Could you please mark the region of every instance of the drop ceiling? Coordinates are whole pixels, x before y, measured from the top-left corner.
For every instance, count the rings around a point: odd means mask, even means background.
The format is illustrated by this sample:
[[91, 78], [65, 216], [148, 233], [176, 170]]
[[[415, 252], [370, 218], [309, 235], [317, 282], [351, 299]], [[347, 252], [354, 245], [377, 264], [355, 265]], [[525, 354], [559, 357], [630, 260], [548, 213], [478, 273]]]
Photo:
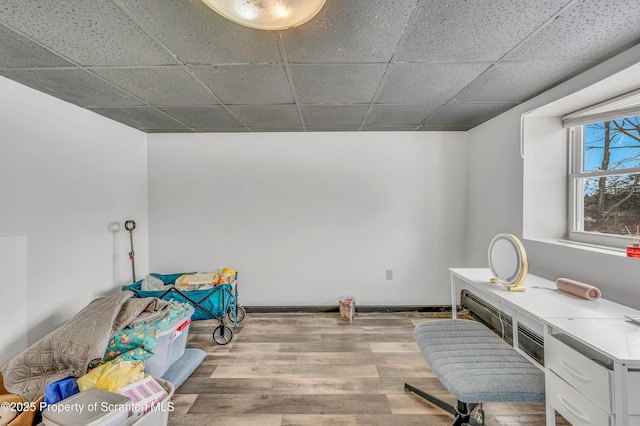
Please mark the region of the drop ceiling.
[[329, 0], [315, 18], [300, 27], [283, 31], [260, 31], [243, 27], [219, 16], [199, 0], [1, 0], [0, 5], [0, 75], [145, 132], [388, 131], [467, 130], [633, 46], [640, 42], [640, 9], [636, 0]]

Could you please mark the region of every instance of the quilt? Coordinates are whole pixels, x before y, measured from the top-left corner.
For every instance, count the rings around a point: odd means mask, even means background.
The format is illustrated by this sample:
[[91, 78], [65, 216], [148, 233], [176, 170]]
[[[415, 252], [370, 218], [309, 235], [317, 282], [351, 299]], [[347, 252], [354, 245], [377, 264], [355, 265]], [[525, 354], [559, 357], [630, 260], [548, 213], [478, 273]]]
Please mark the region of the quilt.
[[[103, 358], [111, 338], [130, 324], [134, 324], [140, 315], [147, 317], [157, 315], [167, 316], [169, 304], [165, 302], [159, 303], [154, 298], [138, 299], [130, 299], [134, 294], [130, 291], [124, 291], [119, 293], [94, 300], [63, 325], [13, 358], [1, 368], [5, 388], [11, 393], [19, 394], [25, 402], [34, 402], [44, 394], [46, 384], [53, 382], [68, 376], [80, 377], [86, 373], [91, 362]], [[162, 309], [167, 309], [164, 313], [158, 314]]]

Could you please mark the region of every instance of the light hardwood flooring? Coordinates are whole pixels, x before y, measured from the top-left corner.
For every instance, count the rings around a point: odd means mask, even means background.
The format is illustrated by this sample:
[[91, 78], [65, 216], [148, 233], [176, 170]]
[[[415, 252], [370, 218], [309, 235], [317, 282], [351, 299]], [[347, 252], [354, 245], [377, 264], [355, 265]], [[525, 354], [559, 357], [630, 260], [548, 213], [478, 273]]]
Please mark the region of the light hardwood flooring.
[[[416, 344], [412, 333], [415, 325], [429, 319], [450, 317], [450, 314], [407, 312], [403, 313], [358, 313], [353, 323], [343, 321], [337, 313], [249, 313], [238, 326], [231, 344], [221, 346], [214, 343], [211, 334], [218, 322], [214, 320], [198, 321], [191, 324], [187, 346], [202, 348], [207, 352], [206, 358], [196, 371], [174, 394], [175, 410], [169, 415], [169, 425], [253, 425], [257, 426], [322, 425], [450, 425], [453, 417], [404, 389], [405, 381], [451, 402], [455, 402], [429, 369]], [[545, 424], [543, 404], [487, 403], [484, 407], [487, 425], [539, 426]], [[558, 425], [568, 424], [558, 417]]]

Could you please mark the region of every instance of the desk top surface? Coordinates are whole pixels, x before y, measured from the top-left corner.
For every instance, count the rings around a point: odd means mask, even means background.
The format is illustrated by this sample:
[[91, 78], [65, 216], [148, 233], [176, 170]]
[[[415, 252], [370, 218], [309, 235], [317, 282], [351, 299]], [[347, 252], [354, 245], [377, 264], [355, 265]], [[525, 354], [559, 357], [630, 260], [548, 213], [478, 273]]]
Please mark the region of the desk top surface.
[[462, 287], [458, 283], [457, 288], [467, 288], [479, 292], [478, 296], [488, 295], [538, 321], [551, 327], [553, 331], [567, 334], [615, 360], [622, 363], [632, 363], [637, 367], [640, 363], [640, 324], [634, 323], [627, 319], [624, 315], [640, 316], [640, 311], [602, 298], [592, 301], [558, 291], [554, 282], [528, 273], [523, 283], [527, 289], [523, 292], [510, 292], [502, 284], [490, 282], [491, 274], [489, 268], [450, 268], [451, 274], [463, 281]]
[[489, 294], [512, 307], [540, 320], [551, 318], [563, 318], [624, 319], [625, 315], [640, 316], [640, 311], [602, 298], [594, 301], [581, 298], [558, 290], [554, 282], [534, 275], [528, 274], [525, 278], [522, 285], [527, 289], [523, 292], [510, 292], [503, 284], [489, 282], [492, 276], [489, 268], [450, 268], [451, 273], [476, 289]]
[[562, 332], [621, 363], [633, 363], [636, 369], [640, 363], [640, 325], [625, 319], [613, 319], [571, 318], [552, 318], [544, 321], [556, 331]]

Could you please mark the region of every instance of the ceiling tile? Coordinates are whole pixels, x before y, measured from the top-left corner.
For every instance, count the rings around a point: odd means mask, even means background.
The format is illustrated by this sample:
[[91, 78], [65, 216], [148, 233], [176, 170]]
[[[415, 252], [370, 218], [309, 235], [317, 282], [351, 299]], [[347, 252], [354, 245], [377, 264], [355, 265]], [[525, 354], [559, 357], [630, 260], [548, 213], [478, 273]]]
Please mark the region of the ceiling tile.
[[290, 69], [299, 103], [327, 104], [332, 103], [339, 104], [370, 103], [373, 99], [386, 68], [386, 64], [333, 64], [329, 65], [323, 64], [313, 65], [291, 65]]
[[466, 131], [472, 128], [468, 125], [435, 125], [431, 126], [427, 125], [423, 125], [415, 131]]
[[320, 133], [331, 132], [355, 132], [360, 131], [360, 126], [350, 126], [332, 125], [334, 126], [312, 127], [306, 127], [306, 132], [316, 132]]
[[194, 130], [198, 133], [234, 133], [249, 132], [250, 130], [245, 127], [224, 127], [220, 127], [204, 128], [197, 128]]
[[340, 127], [342, 128], [349, 127], [360, 127], [368, 109], [368, 105], [302, 105], [301, 107], [305, 128], [310, 129], [316, 127], [323, 127], [333, 129]]
[[135, 96], [154, 106], [182, 106], [213, 105], [220, 104], [187, 70], [180, 66], [166, 66], [162, 67], [118, 69], [110, 68], [99, 68], [90, 70]]
[[390, 126], [395, 127], [399, 126], [416, 127], [420, 125], [429, 115], [436, 111], [438, 106], [412, 105], [373, 105], [364, 126], [374, 126], [379, 127]]
[[82, 69], [76, 68], [72, 69], [50, 68], [42, 69], [0, 69], [0, 74], [18, 82], [58, 98], [83, 107], [96, 106], [126, 106], [143, 105], [143, 103], [130, 96], [94, 75]]
[[283, 65], [222, 65], [220, 66], [193, 66], [187, 67], [195, 76], [209, 87], [212, 91], [223, 103], [233, 105], [262, 105], [285, 104], [294, 102], [287, 76]]
[[303, 126], [283, 127], [265, 127], [255, 126], [257, 127], [252, 127], [249, 129], [253, 132], [302, 132], [305, 130], [301, 127]]
[[456, 101], [463, 102], [522, 102], [567, 79], [589, 68], [594, 63], [584, 62], [535, 61], [537, 62], [504, 62], [494, 65], [456, 96]]
[[454, 127], [460, 130], [467, 130], [489, 119], [494, 117], [516, 105], [512, 103], [493, 103], [489, 104], [477, 103], [450, 103], [444, 106], [427, 120], [425, 124], [426, 127]]
[[454, 0], [444, 2], [439, 0], [425, 0], [413, 27], [409, 31], [404, 43], [400, 48], [396, 61], [407, 62], [458, 61], [496, 61], [516, 46], [518, 42], [527, 36], [557, 12], [568, 0], [487, 0], [480, 1]]
[[0, 68], [5, 67], [9, 68], [28, 67], [73, 67], [74, 65], [27, 38], [17, 33], [12, 31], [0, 24], [0, 54]]
[[581, 0], [574, 3], [556, 19], [512, 53], [505, 57], [505, 60], [549, 60], [590, 61], [602, 60], [615, 54], [640, 42], [640, 8], [637, 0]]
[[328, 0], [319, 14], [303, 26], [280, 33], [289, 63], [327, 63], [344, 62], [348, 63], [371, 62], [387, 62], [391, 59], [398, 44], [416, 7], [418, 0], [362, 0], [358, 1]]
[[180, 131], [191, 131], [188, 127], [178, 122], [170, 117], [151, 107], [127, 107], [123, 108], [88, 108], [99, 114], [134, 128], [140, 129], [144, 131]]
[[254, 30], [237, 24], [222, 17], [207, 6], [200, 0], [161, 1], [153, 0], [140, 0], [125, 3], [125, 7], [133, 14], [143, 27], [149, 31], [159, 40], [181, 61], [186, 64], [259, 63], [282, 63], [277, 43], [278, 32]]
[[246, 105], [228, 106], [234, 115], [248, 127], [252, 128], [259, 127], [267, 128], [272, 127], [298, 127], [302, 130], [302, 125], [296, 105], [268, 105], [264, 106]]
[[411, 131], [415, 130], [415, 126], [365, 126], [360, 130], [365, 131], [379, 132], [384, 131]]
[[149, 133], [195, 133], [195, 130], [186, 128], [166, 129], [158, 129], [150, 128], [148, 129], [144, 129], [144, 132]]
[[158, 108], [163, 112], [188, 126], [195, 128], [212, 128], [217, 126], [226, 127], [243, 127], [243, 124], [238, 121], [233, 115], [222, 106], [215, 106], [211, 107], [170, 107]]
[[438, 64], [390, 64], [380, 95], [376, 98], [376, 103], [391, 103], [439, 105], [449, 100], [491, 65], [487, 63]]
[[100, 0], [66, 1], [12, 0], [3, 0], [0, 4], [0, 20], [67, 58], [81, 65], [122, 65], [120, 66], [175, 64], [169, 54], [158, 45], [120, 9], [112, 1]]

